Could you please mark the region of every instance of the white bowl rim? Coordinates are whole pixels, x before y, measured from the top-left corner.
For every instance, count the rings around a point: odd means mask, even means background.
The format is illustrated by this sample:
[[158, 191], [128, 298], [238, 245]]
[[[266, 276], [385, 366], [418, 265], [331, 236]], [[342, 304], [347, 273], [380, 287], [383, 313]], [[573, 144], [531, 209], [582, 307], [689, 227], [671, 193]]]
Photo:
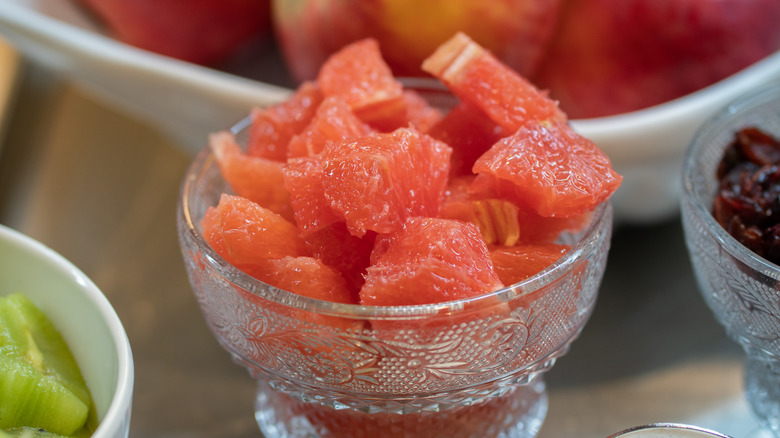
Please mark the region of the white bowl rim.
[[99, 437], [110, 436], [115, 433], [122, 427], [125, 420], [126, 411], [131, 408], [134, 377], [133, 359], [129, 340], [120, 320], [114, 309], [106, 297], [93, 281], [71, 262], [55, 251], [41, 242], [5, 225], [0, 224], [0, 239], [8, 241], [17, 246], [27, 248], [39, 254], [53, 263], [61, 269], [70, 273], [78, 283], [82, 285], [85, 293], [99, 309], [104, 318], [117, 347], [118, 364], [117, 382], [110, 405], [93, 433], [93, 437]]
[[[772, 83], [780, 80], [778, 72], [780, 65], [780, 49], [770, 55], [719, 81], [693, 92], [657, 105], [629, 112], [609, 116], [571, 120], [571, 124], [579, 132], [587, 137], [602, 139], [624, 137], [627, 132], [641, 132], [648, 133], [662, 126], [676, 126], [682, 123], [694, 123], [690, 116], [697, 114], [703, 115], [710, 114], [742, 95], [755, 89], [756, 84]], [[679, 144], [662, 143], [655, 144], [652, 156], [664, 156], [682, 153]], [[618, 154], [619, 151], [606, 148], [606, 154]]]

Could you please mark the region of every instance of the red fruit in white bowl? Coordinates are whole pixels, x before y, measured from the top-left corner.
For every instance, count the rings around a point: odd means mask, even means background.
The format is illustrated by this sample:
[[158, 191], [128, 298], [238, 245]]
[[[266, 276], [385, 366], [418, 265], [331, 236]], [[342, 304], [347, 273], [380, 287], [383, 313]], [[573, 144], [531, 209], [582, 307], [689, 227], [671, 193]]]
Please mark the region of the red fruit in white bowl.
[[125, 43], [160, 54], [199, 64], [213, 64], [226, 58], [245, 43], [253, 38], [270, 33], [270, 0], [78, 0], [104, 24], [110, 34]]
[[539, 87], [551, 90], [551, 94], [572, 119], [599, 117], [632, 111], [662, 103], [696, 91], [739, 71], [780, 49], [780, 0], [567, 0], [558, 32], [551, 45], [547, 57], [534, 81]]
[[272, 11], [276, 35], [289, 68], [298, 81], [314, 78], [319, 67], [328, 56], [348, 43], [371, 36], [379, 42], [383, 57], [397, 76], [421, 76], [420, 64], [428, 54], [459, 31], [466, 34], [521, 74], [531, 76], [538, 67], [547, 45], [555, 29], [563, 0], [424, 0], [272, 0]]

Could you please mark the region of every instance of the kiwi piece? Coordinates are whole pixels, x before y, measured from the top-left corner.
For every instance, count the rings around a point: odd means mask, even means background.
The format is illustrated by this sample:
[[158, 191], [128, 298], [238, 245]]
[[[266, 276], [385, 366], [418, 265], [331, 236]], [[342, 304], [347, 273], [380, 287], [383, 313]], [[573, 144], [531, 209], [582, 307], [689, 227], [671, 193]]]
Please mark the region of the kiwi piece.
[[15, 428], [6, 430], [0, 430], [0, 438], [68, 438], [70, 437], [49, 432], [44, 429], [28, 427], [23, 427], [19, 428]]
[[52, 433], [70, 435], [85, 425], [91, 404], [89, 391], [73, 356], [61, 335], [42, 311], [24, 295], [17, 293], [0, 298], [0, 428], [8, 429], [29, 426], [40, 428]]

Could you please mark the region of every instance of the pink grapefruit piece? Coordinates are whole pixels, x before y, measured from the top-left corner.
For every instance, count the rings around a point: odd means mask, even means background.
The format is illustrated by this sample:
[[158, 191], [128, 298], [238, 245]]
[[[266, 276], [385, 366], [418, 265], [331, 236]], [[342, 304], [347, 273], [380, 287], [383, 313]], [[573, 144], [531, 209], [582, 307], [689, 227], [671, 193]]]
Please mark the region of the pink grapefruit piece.
[[261, 274], [255, 271], [261, 280], [278, 288], [304, 296], [321, 300], [346, 304], [356, 304], [346, 286], [346, 282], [339, 272], [313, 257], [302, 256], [296, 257], [288, 256], [283, 258], [269, 261], [266, 271]]
[[370, 232], [360, 238], [350, 234], [344, 222], [337, 222], [328, 226], [303, 235], [304, 242], [314, 257], [341, 273], [345, 280], [347, 288], [357, 301], [357, 295], [364, 282], [364, 275], [370, 261], [370, 257], [376, 237], [376, 233]]
[[209, 136], [209, 145], [216, 159], [223, 177], [229, 184], [236, 195], [246, 198], [281, 215], [288, 220], [293, 221], [293, 213], [289, 193], [284, 187], [283, 180], [283, 173], [284, 163], [268, 159], [248, 155], [240, 147], [231, 133], [222, 130]]
[[288, 157], [310, 157], [320, 153], [328, 141], [340, 141], [346, 138], [368, 135], [374, 130], [356, 117], [347, 103], [339, 97], [328, 97], [322, 101], [315, 114], [303, 131], [292, 137], [288, 145]]
[[[479, 227], [486, 243], [510, 246], [518, 244], [540, 244], [554, 242], [563, 231], [578, 232], [588, 223], [590, 212], [564, 218], [541, 216], [528, 206], [520, 205], [499, 196], [493, 185], [487, 186], [480, 183], [482, 179], [471, 175], [451, 179], [441, 211], [441, 217], [474, 223]], [[486, 178], [493, 179], [488, 174]]]
[[459, 32], [443, 44], [423, 62], [422, 69], [440, 79], [456, 96], [477, 106], [499, 125], [512, 132], [530, 121], [566, 121], [566, 115], [559, 108], [557, 102], [549, 98], [526, 79], [504, 64], [491, 53], [464, 34]]
[[361, 110], [360, 117], [381, 132], [390, 132], [396, 129], [411, 126], [424, 133], [428, 132], [443, 116], [441, 110], [429, 104], [427, 100], [415, 89], [408, 88], [403, 90], [402, 95], [397, 98], [385, 101]]
[[[280, 259], [269, 260], [262, 265], [253, 266], [250, 270], [250, 275], [272, 286], [304, 297], [341, 304], [357, 304], [356, 300], [346, 287], [345, 281], [340, 273], [315, 258], [306, 256], [287, 256]], [[304, 322], [344, 330], [359, 330], [364, 326], [364, 322], [300, 309], [274, 302], [239, 288], [239, 292], [247, 300], [255, 303], [260, 307], [289, 317], [297, 322]], [[288, 342], [293, 345], [297, 345], [297, 340], [291, 339], [278, 338], [283, 342]], [[328, 347], [321, 347], [320, 351], [328, 351]], [[311, 355], [311, 347], [306, 350]]]
[[463, 101], [454, 106], [439, 122], [432, 126], [429, 135], [450, 145], [453, 149], [451, 169], [452, 176], [472, 175], [472, 167], [477, 158], [490, 148], [499, 139], [510, 134], [506, 129], [497, 124], [475, 105], [467, 101]]
[[549, 243], [539, 243], [537, 244], [522, 244], [509, 247], [503, 246], [495, 246], [491, 248], [490, 253], [495, 271], [501, 281], [507, 285], [511, 285], [531, 277], [549, 266], [565, 254], [570, 249], [568, 245]]
[[498, 289], [504, 286], [494, 271], [490, 255], [477, 227], [473, 224], [449, 219], [413, 217], [408, 219], [400, 231], [379, 237], [372, 255], [372, 265], [368, 267], [364, 284], [360, 292], [360, 303], [366, 305], [380, 305], [387, 306], [429, 304], [478, 296]]
[[360, 117], [361, 111], [366, 110], [369, 114], [372, 107], [402, 98], [403, 88], [401, 83], [397, 81], [382, 57], [377, 41], [369, 38], [350, 43], [331, 55], [322, 65], [317, 77], [317, 82], [325, 96], [340, 96]]
[[392, 132], [361, 137], [338, 143], [329, 143], [323, 151], [322, 162], [325, 176], [322, 182], [325, 197], [336, 214], [344, 218], [351, 234], [360, 237], [370, 230], [379, 233], [385, 233], [400, 229], [407, 217], [416, 216], [436, 216], [446, 188], [451, 150], [447, 145], [410, 128], [403, 128]]
[[240, 268], [263, 265], [272, 259], [278, 259], [288, 256], [300, 256], [309, 255], [304, 243], [299, 236], [297, 227], [274, 212], [240, 196], [222, 194], [217, 206], [208, 208], [201, 223], [205, 240], [227, 261]]
[[620, 185], [622, 177], [614, 171], [608, 157], [590, 140], [579, 135], [565, 122], [550, 123], [544, 122], [527, 123], [512, 135], [500, 140], [476, 161], [473, 168], [480, 181], [492, 186], [499, 196], [533, 208], [539, 215], [549, 217], [571, 217], [586, 212], [607, 199]]
[[294, 212], [295, 222], [303, 235], [318, 231], [335, 223], [344, 221], [343, 217], [332, 210], [330, 204], [326, 198], [323, 184], [326, 176], [321, 157], [320, 156], [308, 157], [290, 158], [284, 170], [284, 185], [290, 194], [290, 201]]
[[314, 115], [323, 97], [318, 85], [313, 82], [303, 82], [289, 98], [282, 102], [265, 108], [256, 108], [252, 110], [251, 115], [252, 122], [249, 131], [247, 147], [247, 154], [283, 162], [287, 159], [288, 151], [288, 145], [293, 136], [301, 132], [306, 126]]

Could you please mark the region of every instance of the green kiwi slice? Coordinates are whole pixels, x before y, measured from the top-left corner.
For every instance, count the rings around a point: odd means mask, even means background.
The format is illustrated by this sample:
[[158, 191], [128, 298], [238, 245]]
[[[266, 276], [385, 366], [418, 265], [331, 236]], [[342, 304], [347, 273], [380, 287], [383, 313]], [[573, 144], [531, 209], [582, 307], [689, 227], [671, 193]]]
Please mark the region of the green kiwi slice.
[[4, 431], [0, 430], [0, 438], [70, 438], [65, 436], [49, 432], [43, 429], [28, 427], [24, 427], [20, 428], [15, 428]]
[[61, 335], [42, 311], [24, 295], [16, 293], [0, 298], [0, 429], [8, 430], [25, 426], [42, 429], [49, 433], [70, 435], [84, 426], [90, 411], [91, 401], [89, 391], [73, 356]]

